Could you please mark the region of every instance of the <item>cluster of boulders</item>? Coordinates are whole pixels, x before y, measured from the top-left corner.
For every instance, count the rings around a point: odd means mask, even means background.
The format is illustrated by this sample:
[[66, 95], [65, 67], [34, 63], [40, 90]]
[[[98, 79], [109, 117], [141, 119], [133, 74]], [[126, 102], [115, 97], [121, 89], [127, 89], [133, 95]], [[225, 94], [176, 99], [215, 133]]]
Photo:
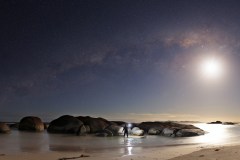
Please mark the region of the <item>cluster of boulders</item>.
[[[46, 128], [48, 133], [53, 133], [70, 134], [81, 135], [92, 134], [103, 137], [116, 136], [123, 135], [123, 128], [126, 122], [120, 121], [109, 121], [103, 118], [95, 118], [87, 116], [80, 116], [76, 117], [69, 115], [64, 115], [54, 120], [49, 123], [43, 123], [41, 119], [37, 117], [30, 116], [22, 118], [19, 123], [13, 124], [9, 127], [6, 123], [0, 123], [0, 133], [10, 133], [10, 127], [15, 127], [19, 130], [24, 131], [40, 132], [45, 130]], [[157, 135], [173, 137], [182, 137], [197, 136], [202, 135], [206, 132], [192, 125], [179, 124], [174, 122], [143, 122], [138, 124], [132, 124], [128, 129], [129, 135], [140, 136], [144, 136], [144, 134], [153, 135]]]
[[216, 121], [214, 122], [210, 122], [206, 124], [216, 124], [229, 125], [235, 125], [237, 123], [231, 122], [224, 122], [220, 121]]
[[143, 129], [144, 131], [150, 135], [158, 135], [176, 137], [186, 137], [203, 135], [205, 132], [201, 129], [192, 125], [181, 124], [172, 122], [143, 122], [139, 124], [139, 128]]

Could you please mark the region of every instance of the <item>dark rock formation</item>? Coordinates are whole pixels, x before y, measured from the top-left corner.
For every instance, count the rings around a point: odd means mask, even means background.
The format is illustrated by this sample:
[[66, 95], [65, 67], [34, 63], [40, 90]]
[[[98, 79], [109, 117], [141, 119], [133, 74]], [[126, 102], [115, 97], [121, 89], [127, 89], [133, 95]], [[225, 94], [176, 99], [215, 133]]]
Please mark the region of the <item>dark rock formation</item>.
[[121, 121], [110, 121], [112, 122], [119, 126], [124, 126], [126, 123], [127, 122]]
[[130, 134], [132, 135], [139, 136], [143, 136], [144, 134], [144, 130], [141, 129], [137, 127], [135, 127], [131, 129]]
[[220, 121], [216, 121], [214, 122], [210, 122], [206, 124], [222, 124], [222, 122]]
[[10, 126], [9, 127], [12, 129], [18, 129], [19, 127], [19, 123], [13, 123], [8, 125]]
[[148, 130], [148, 134], [151, 135], [159, 135], [163, 132], [161, 131], [163, 130], [155, 128], [151, 128]]
[[113, 136], [116, 136], [123, 135], [123, 127], [116, 125], [109, 125], [106, 129], [110, 130], [113, 134]]
[[0, 133], [10, 133], [11, 131], [9, 127], [6, 123], [0, 122]]
[[231, 122], [225, 122], [221, 124], [225, 125], [235, 125], [237, 123]]
[[106, 129], [103, 130], [98, 132], [94, 135], [101, 137], [112, 137], [113, 135], [113, 134], [110, 130]]
[[37, 131], [37, 132], [45, 130], [44, 129], [44, 125], [41, 119], [37, 117], [29, 116], [27, 117], [22, 118], [19, 124], [19, 128], [18, 129], [22, 131]]
[[86, 128], [84, 125], [81, 125], [78, 130], [76, 134], [76, 135], [80, 136], [78, 135], [85, 135], [87, 133]]
[[143, 122], [139, 124], [139, 128], [143, 130], [151, 135], [161, 135], [166, 136], [177, 137], [175, 136], [182, 137], [195, 136], [204, 134], [204, 131], [192, 125], [181, 124], [173, 122]]
[[112, 124], [113, 124], [115, 123], [105, 120], [107, 119], [99, 118], [93, 118], [88, 116], [84, 117], [82, 116], [78, 116], [80, 117], [75, 117], [84, 123], [84, 125], [85, 125], [89, 126], [90, 130], [90, 133], [96, 133], [103, 130], [107, 127]]
[[49, 125], [49, 123], [44, 123], [44, 129], [47, 129]]
[[169, 136], [169, 137], [174, 135], [174, 132], [175, 128], [164, 128], [162, 132], [162, 135], [165, 136]]
[[178, 131], [175, 135], [175, 136], [180, 137], [190, 137], [195, 136], [204, 135], [205, 133], [203, 130], [199, 129], [182, 129]]
[[[48, 129], [46, 130], [50, 133], [62, 133], [77, 134], [79, 135], [84, 134], [84, 129], [82, 129], [83, 123], [83, 122], [76, 118], [72, 116], [68, 115], [64, 115], [54, 120], [50, 123]], [[85, 131], [86, 133], [86, 129], [85, 127]]]
[[90, 127], [87, 125], [85, 125], [86, 131], [86, 133], [90, 133]]

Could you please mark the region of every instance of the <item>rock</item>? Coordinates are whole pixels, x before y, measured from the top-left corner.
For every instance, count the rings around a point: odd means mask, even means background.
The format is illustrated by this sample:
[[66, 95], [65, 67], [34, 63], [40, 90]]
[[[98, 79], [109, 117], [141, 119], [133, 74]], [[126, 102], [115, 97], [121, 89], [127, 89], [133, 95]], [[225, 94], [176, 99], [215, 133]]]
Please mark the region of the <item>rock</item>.
[[107, 127], [112, 124], [112, 122], [105, 120], [107, 119], [99, 118], [93, 118], [88, 116], [84, 117], [80, 116], [79, 117], [75, 117], [84, 123], [84, 125], [88, 125], [90, 129], [90, 133], [96, 133], [103, 130]]
[[10, 128], [6, 123], [0, 122], [0, 133], [10, 133], [11, 132]]
[[49, 123], [44, 123], [44, 129], [47, 129], [49, 125]]
[[[83, 125], [83, 122], [76, 118], [72, 116], [68, 115], [64, 115], [54, 120], [50, 123], [48, 129], [46, 130], [50, 133], [62, 133], [75, 134], [79, 134], [79, 135], [83, 134], [84, 130], [82, 129], [81, 129]], [[85, 129], [86, 131], [86, 128]]]
[[146, 132], [150, 131], [148, 130], [152, 128], [153, 128], [161, 130], [163, 130], [164, 126], [162, 123], [163, 122], [143, 122], [138, 125], [139, 128], [144, 130]]
[[[182, 129], [199, 129], [199, 128], [192, 125], [181, 124], [173, 122], [168, 121], [166, 122], [143, 122], [139, 124], [139, 128], [143, 129], [144, 131], [149, 133], [151, 135], [156, 135], [160, 134], [164, 136], [170, 136], [175, 137], [177, 132]], [[192, 135], [194, 135], [193, 133]]]
[[126, 123], [127, 122], [121, 121], [110, 121], [112, 122], [119, 126], [124, 126]]
[[141, 129], [137, 127], [136, 127], [132, 128], [132, 129], [130, 133], [131, 134], [137, 136], [143, 136], [144, 134], [144, 130]]
[[163, 137], [164, 136], [168, 136], [169, 137], [174, 135], [174, 130], [176, 129], [172, 128], [164, 128], [162, 132]]
[[111, 125], [106, 128], [106, 129], [110, 130], [113, 134], [113, 136], [116, 136], [123, 135], [123, 127], [116, 125]]
[[13, 123], [8, 126], [12, 129], [18, 129], [19, 127], [19, 123]]
[[89, 125], [85, 125], [86, 131], [86, 133], [90, 133], [90, 129]]
[[154, 128], [150, 128], [148, 131], [148, 134], [151, 135], [160, 135], [162, 132], [162, 130]]
[[103, 137], [112, 137], [113, 135], [113, 134], [110, 130], [106, 129], [103, 130], [95, 134], [96, 136]]
[[220, 121], [216, 121], [214, 122], [210, 122], [206, 124], [222, 124], [222, 122]]
[[95, 133], [95, 136], [102, 137], [107, 137], [109, 135], [107, 133], [103, 132], [98, 132], [100, 133]]
[[38, 131], [36, 132], [44, 131], [44, 125], [41, 119], [37, 117], [31, 116], [27, 116], [29, 117], [25, 117], [20, 120], [19, 127], [18, 129], [22, 131]]
[[204, 135], [205, 133], [203, 130], [199, 129], [180, 129], [175, 135], [178, 137], [190, 137], [195, 136]]
[[225, 122], [221, 124], [225, 125], [235, 125], [237, 123], [231, 122]]
[[83, 124], [82, 126], [80, 126], [76, 134], [79, 136], [80, 135], [86, 135], [86, 128]]

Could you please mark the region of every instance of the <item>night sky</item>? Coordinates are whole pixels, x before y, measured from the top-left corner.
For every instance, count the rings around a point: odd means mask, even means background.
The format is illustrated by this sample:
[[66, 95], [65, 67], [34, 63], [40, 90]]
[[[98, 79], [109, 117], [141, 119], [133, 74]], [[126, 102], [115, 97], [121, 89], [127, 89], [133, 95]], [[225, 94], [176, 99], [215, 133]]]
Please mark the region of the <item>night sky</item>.
[[[64, 114], [77, 115], [87, 115], [106, 118], [113, 120], [138, 121], [149, 120], [197, 120], [202, 121], [215, 120], [240, 121], [240, 0], [227, 0], [99, 0], [0, 0], [0, 121], [19, 121], [23, 116], [32, 115], [38, 116], [46, 122]], [[202, 59], [213, 56], [222, 61], [224, 74], [218, 80], [205, 80], [199, 73], [198, 65]]]

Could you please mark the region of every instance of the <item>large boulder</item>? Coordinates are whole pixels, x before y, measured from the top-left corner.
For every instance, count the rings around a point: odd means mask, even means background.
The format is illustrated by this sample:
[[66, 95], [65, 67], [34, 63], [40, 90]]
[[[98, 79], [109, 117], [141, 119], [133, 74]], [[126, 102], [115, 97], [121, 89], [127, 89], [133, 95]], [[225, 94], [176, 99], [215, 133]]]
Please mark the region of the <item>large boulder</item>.
[[138, 125], [139, 128], [144, 130], [146, 132], [150, 131], [149, 130], [149, 129], [154, 128], [159, 130], [163, 130], [164, 128], [164, 124], [163, 126], [162, 122], [143, 122]]
[[234, 125], [238, 123], [230, 122], [225, 122], [221, 124], [226, 125]]
[[112, 122], [119, 126], [124, 126], [126, 123], [127, 122], [121, 121], [110, 121]]
[[11, 123], [13, 124], [9, 124], [9, 127], [12, 129], [17, 130], [19, 127], [19, 123]]
[[38, 131], [36, 132], [44, 131], [44, 125], [42, 121], [39, 117], [29, 116], [27, 117], [25, 117], [20, 120], [19, 127], [18, 129], [22, 131]]
[[6, 123], [0, 122], [0, 133], [10, 133], [10, 131], [11, 131], [9, 127]]
[[195, 136], [204, 135], [205, 133], [203, 130], [199, 129], [182, 129], [178, 131], [175, 135], [175, 136], [180, 137], [190, 137]]
[[136, 127], [132, 128], [132, 129], [130, 133], [131, 134], [137, 136], [143, 136], [144, 134], [144, 130], [141, 129], [137, 127]]
[[84, 117], [82, 116], [78, 116], [80, 117], [75, 117], [84, 123], [84, 125], [85, 125], [89, 126], [90, 130], [90, 133], [96, 133], [103, 130], [110, 125], [114, 123], [106, 120], [107, 119], [99, 118], [93, 118], [88, 116]]
[[123, 127], [116, 125], [111, 125], [106, 128], [106, 129], [110, 130], [113, 134], [115, 136], [123, 135]]
[[222, 124], [222, 122], [220, 121], [216, 121], [214, 122], [210, 122], [206, 124]]
[[176, 129], [172, 128], [164, 128], [162, 132], [162, 135], [165, 136], [169, 136], [169, 137], [174, 135], [174, 130]]
[[79, 135], [86, 135], [87, 131], [86, 127], [83, 125], [81, 125], [78, 130], [76, 134]]
[[106, 129], [103, 130], [96, 133], [95, 134], [96, 136], [101, 137], [112, 137], [113, 135], [113, 134], [110, 130]]
[[50, 133], [62, 133], [77, 134], [79, 135], [84, 134], [85, 131], [86, 133], [86, 127], [85, 130], [81, 127], [83, 127], [83, 122], [76, 118], [72, 116], [68, 115], [64, 115], [56, 119], [51, 122], [50, 122], [49, 126], [47, 130]]
[[85, 125], [86, 131], [86, 133], [90, 133], [90, 127], [87, 125]]
[[160, 135], [162, 132], [162, 130], [154, 128], [150, 128], [148, 131], [148, 134], [151, 135]]

